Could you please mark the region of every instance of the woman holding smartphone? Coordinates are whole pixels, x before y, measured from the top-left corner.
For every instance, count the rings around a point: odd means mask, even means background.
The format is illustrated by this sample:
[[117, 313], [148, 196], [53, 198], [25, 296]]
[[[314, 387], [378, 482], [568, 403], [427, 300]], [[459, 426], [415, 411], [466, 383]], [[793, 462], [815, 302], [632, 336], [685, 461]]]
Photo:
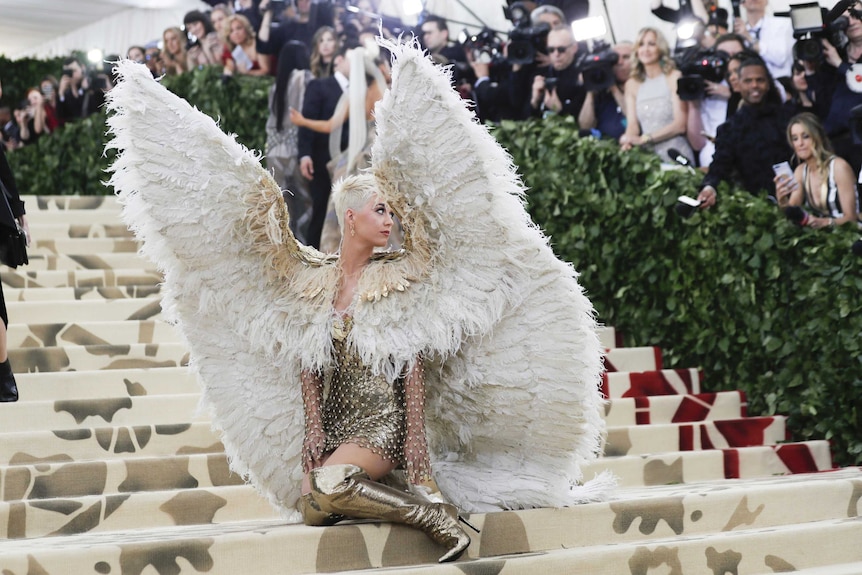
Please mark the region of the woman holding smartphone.
[[780, 206], [803, 206], [810, 214], [805, 225], [815, 228], [832, 227], [850, 222], [858, 222], [859, 204], [854, 171], [848, 162], [836, 155], [821, 123], [813, 114], [806, 112], [792, 118], [787, 129], [788, 140], [800, 162], [791, 177], [780, 172], [775, 178], [777, 198]]

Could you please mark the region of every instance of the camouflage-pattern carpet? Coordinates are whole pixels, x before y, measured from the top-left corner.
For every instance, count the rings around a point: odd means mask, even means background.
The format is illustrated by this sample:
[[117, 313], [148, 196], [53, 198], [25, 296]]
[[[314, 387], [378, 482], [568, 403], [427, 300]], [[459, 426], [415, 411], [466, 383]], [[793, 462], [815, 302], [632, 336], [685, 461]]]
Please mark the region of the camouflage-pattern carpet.
[[613, 328], [601, 331], [608, 352], [604, 391], [610, 399], [605, 414], [609, 429], [604, 455], [585, 474], [612, 469], [622, 485], [609, 502], [564, 509], [541, 509], [474, 515], [469, 519], [481, 529], [463, 558], [451, 566], [434, 563], [442, 551], [419, 532], [390, 524], [358, 522], [322, 529], [286, 524], [242, 479], [230, 473], [222, 447], [205, 418], [196, 413], [199, 388], [187, 371], [188, 354], [177, 333], [160, 319], [159, 274], [136, 254], [137, 245], [120, 222], [114, 198], [27, 197], [34, 242], [30, 267], [0, 271], [10, 315], [9, 347], [21, 394], [19, 403], [0, 404], [0, 575], [161, 574], [259, 575], [328, 572], [445, 573], [475, 575], [552, 573], [649, 575], [801, 573], [808, 575], [862, 573], [862, 469], [833, 469], [827, 441], [790, 442], [785, 417], [749, 417], [742, 392], [711, 393], [702, 387], [705, 375], [694, 369], [664, 370], [659, 348], [619, 348]]

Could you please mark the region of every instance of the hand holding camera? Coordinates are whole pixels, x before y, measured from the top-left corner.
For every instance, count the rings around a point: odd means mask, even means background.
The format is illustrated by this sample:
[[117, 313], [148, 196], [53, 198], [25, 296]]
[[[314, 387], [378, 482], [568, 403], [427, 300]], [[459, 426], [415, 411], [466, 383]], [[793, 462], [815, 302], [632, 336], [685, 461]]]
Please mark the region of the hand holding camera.
[[775, 174], [774, 180], [776, 191], [776, 196], [779, 206], [784, 206], [788, 205], [791, 195], [797, 188], [797, 183], [795, 179], [794, 174], [787, 161], [773, 165], [773, 170]]

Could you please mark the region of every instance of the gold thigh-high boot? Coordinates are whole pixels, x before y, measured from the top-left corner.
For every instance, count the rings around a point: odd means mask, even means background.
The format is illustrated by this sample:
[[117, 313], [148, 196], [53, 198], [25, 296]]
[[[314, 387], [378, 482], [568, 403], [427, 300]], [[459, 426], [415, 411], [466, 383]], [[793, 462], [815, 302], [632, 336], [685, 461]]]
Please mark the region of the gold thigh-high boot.
[[297, 505], [300, 512], [303, 518], [305, 525], [312, 526], [331, 526], [345, 519], [344, 515], [338, 515], [329, 513], [322, 511], [315, 501], [310, 493], [301, 496]]
[[408, 525], [422, 531], [436, 542], [446, 547], [448, 551], [440, 558], [439, 562], [455, 561], [470, 545], [470, 538], [460, 525], [456, 508], [452, 504], [432, 503], [411, 493], [401, 491], [371, 480], [360, 467], [353, 465], [330, 465], [312, 470], [310, 474], [312, 499], [323, 512], [361, 519], [379, 519]]

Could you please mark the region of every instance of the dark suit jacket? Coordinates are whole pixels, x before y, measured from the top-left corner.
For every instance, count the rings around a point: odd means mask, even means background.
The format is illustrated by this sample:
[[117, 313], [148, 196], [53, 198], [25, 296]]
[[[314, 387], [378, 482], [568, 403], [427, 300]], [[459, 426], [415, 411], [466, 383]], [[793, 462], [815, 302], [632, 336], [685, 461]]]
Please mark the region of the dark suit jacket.
[[[303, 104], [302, 115], [309, 119], [318, 120], [325, 120], [331, 118], [341, 97], [343, 92], [334, 75], [326, 78], [315, 79], [308, 83]], [[298, 132], [298, 157], [309, 156], [316, 162], [326, 162], [330, 160], [329, 147], [329, 134], [314, 132], [306, 128], [300, 128]], [[344, 122], [342, 129], [341, 149], [346, 148], [348, 139], [348, 123]]]
[[6, 208], [5, 202], [0, 197], [0, 224], [13, 228], [15, 227], [14, 219], [24, 214], [24, 202], [20, 200], [19, 194], [12, 171], [7, 161], [5, 153], [5, 147], [0, 144], [0, 183], [2, 183], [2, 192], [5, 192], [11, 208], [11, 212], [12, 219], [10, 219], [10, 215]]

